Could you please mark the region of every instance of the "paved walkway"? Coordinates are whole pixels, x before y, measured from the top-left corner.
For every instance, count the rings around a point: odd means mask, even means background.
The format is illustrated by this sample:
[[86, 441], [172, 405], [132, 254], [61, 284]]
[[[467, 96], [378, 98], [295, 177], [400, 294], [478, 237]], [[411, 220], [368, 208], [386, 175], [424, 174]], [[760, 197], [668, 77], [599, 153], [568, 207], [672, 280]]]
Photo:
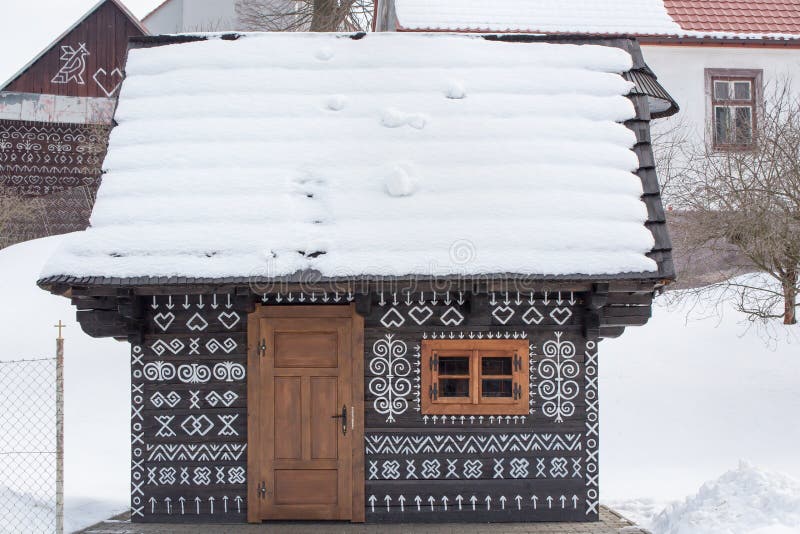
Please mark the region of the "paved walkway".
[[289, 522], [273, 522], [260, 525], [239, 524], [233, 525], [157, 524], [130, 524], [128, 517], [122, 516], [96, 525], [83, 530], [80, 534], [246, 534], [261, 532], [288, 534], [323, 533], [330, 534], [518, 534], [649, 534], [646, 530], [637, 527], [620, 515], [604, 506], [600, 508], [600, 521], [591, 523], [519, 523], [497, 524], [419, 524], [373, 525], [341, 523]]

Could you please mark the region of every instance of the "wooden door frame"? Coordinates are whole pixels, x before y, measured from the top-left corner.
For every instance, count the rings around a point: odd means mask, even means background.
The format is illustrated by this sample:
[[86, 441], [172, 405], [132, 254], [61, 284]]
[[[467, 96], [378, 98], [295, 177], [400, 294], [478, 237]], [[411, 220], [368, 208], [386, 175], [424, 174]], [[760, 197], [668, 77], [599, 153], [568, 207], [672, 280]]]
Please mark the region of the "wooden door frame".
[[247, 457], [248, 474], [247, 479], [247, 518], [250, 523], [261, 523], [259, 500], [257, 486], [260, 481], [260, 468], [257, 456], [251, 444], [263, 442], [258, 407], [251, 403], [251, 399], [257, 399], [262, 388], [260, 374], [260, 359], [258, 351], [259, 337], [259, 321], [264, 318], [347, 318], [352, 320], [351, 335], [351, 382], [354, 423], [352, 431], [352, 513], [351, 522], [364, 523], [365, 516], [364, 416], [364, 318], [356, 312], [355, 304], [348, 305], [296, 306], [274, 306], [260, 305], [248, 316], [247, 409], [248, 438]]

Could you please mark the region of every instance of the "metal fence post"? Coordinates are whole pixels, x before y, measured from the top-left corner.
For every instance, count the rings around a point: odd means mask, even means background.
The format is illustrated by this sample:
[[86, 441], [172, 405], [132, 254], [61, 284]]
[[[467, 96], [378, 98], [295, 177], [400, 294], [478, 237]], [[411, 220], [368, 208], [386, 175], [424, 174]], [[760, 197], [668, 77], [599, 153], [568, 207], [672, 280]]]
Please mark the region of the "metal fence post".
[[64, 382], [63, 377], [64, 355], [64, 340], [62, 334], [62, 329], [66, 326], [59, 320], [58, 324], [54, 326], [58, 327], [58, 336], [56, 340], [56, 534], [63, 534], [64, 530]]

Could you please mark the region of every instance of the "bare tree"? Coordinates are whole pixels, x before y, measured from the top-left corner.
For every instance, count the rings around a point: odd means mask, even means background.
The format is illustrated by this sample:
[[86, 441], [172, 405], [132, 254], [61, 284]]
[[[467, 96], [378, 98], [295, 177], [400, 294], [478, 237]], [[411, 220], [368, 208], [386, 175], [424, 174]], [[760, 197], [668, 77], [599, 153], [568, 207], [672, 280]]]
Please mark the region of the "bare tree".
[[343, 31], [347, 32], [368, 31], [371, 27], [375, 0], [237, 0], [236, 11], [242, 29], [250, 31], [299, 31], [328, 32]]
[[697, 144], [682, 153], [678, 164], [673, 159], [667, 188], [671, 203], [687, 215], [682, 221], [683, 254], [690, 256], [705, 251], [717, 256], [728, 254], [733, 246], [742, 264], [725, 266], [741, 272], [758, 272], [761, 276], [730, 278], [695, 291], [695, 296], [706, 298], [734, 298], [737, 308], [748, 316], [751, 321], [768, 321], [781, 318], [784, 324], [796, 324], [800, 281], [800, 99], [794, 92], [788, 79], [775, 84], [764, 104], [752, 121], [737, 120], [732, 122], [738, 144], [716, 149], [711, 142]]

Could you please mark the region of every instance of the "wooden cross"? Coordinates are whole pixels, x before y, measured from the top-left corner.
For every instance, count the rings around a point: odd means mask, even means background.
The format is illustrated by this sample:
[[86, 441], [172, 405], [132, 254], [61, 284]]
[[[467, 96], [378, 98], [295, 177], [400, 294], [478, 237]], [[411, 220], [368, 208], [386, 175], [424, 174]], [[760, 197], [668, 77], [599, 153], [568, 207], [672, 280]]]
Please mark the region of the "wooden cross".
[[56, 339], [63, 339], [62, 334], [62, 329], [67, 327], [67, 325], [63, 324], [61, 320], [59, 318], [59, 321], [57, 325], [52, 325], [57, 328], [58, 328], [58, 338]]

